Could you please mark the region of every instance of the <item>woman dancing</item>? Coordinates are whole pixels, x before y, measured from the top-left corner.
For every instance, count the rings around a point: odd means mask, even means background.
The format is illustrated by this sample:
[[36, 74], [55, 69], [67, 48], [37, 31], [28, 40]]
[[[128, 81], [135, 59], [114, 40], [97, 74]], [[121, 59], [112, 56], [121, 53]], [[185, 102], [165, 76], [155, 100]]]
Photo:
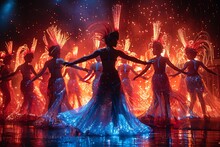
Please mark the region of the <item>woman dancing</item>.
[[[126, 60], [122, 58], [121, 60], [121, 64], [119, 65], [117, 69], [119, 73], [121, 81], [122, 86], [125, 93], [127, 99], [127, 103], [130, 105], [132, 109], [134, 114], [137, 116], [143, 113], [144, 112], [141, 112], [139, 108], [140, 108], [144, 107], [140, 105], [146, 105], [141, 98], [141, 96], [136, 93], [138, 92], [134, 92], [134, 88], [136, 88], [137, 91], [139, 89], [136, 87], [133, 87], [132, 81], [130, 79], [130, 74], [133, 73], [134, 75], [138, 75], [138, 74], [133, 68], [133, 67], [128, 64]], [[141, 78], [145, 79], [147, 78], [143, 77]]]
[[[166, 73], [166, 65], [168, 65], [175, 70], [179, 71], [180, 72], [184, 72], [172, 64], [168, 58], [161, 56], [161, 55], [163, 48], [162, 44], [160, 42], [156, 41], [154, 41], [153, 44], [153, 54], [157, 56], [155, 57], [150, 60], [154, 68], [154, 74], [152, 78], [152, 79], [153, 101], [151, 106], [150, 107], [147, 112], [143, 117], [154, 117], [152, 118], [157, 119], [160, 121], [164, 121], [164, 118], [167, 125], [170, 125], [171, 114], [171, 110], [170, 99], [171, 89], [170, 85], [169, 80]], [[142, 75], [147, 72], [151, 65], [150, 64], [146, 66], [146, 67], [140, 74], [135, 77], [134, 76], [134, 80]]]
[[[14, 89], [13, 91], [12, 85], [10, 80], [6, 78], [1, 78], [6, 76], [12, 72], [12, 69], [10, 68], [12, 57], [12, 55], [10, 54], [6, 54], [6, 55], [3, 59], [3, 64], [0, 68], [0, 73], [1, 79], [0, 86], [0, 90], [2, 94], [2, 98], [3, 102], [2, 107], [2, 116], [4, 120], [9, 114], [8, 109], [7, 109], [11, 100], [14, 95], [13, 96], [14, 92]], [[9, 112], [12, 113], [12, 111]], [[11, 108], [14, 109], [16, 108]]]
[[[204, 89], [204, 85], [202, 81], [202, 79], [198, 72], [199, 68], [201, 67], [206, 70], [206, 71], [215, 75], [219, 75], [218, 74], [212, 71], [205, 66], [202, 61], [195, 60], [196, 55], [197, 57], [197, 52], [194, 48], [188, 47], [186, 47], [185, 52], [185, 53], [187, 57], [190, 61], [186, 62], [182, 70], [188, 69], [187, 70], [187, 76], [185, 80], [186, 80], [187, 90], [189, 92], [191, 100], [190, 102], [189, 111], [190, 117], [195, 117], [195, 115], [193, 112], [193, 108], [195, 104], [196, 100], [196, 94], [200, 102], [204, 118], [207, 118], [207, 114], [206, 105], [203, 96]], [[176, 73], [178, 74], [172, 75], [175, 76], [181, 73]], [[219, 113], [219, 110], [218, 111]]]
[[81, 108], [65, 112], [58, 115], [58, 117], [63, 123], [76, 129], [82, 133], [98, 135], [128, 135], [143, 134], [148, 133], [152, 130], [149, 127], [143, 124], [131, 113], [126, 101], [124, 93], [122, 90], [121, 83], [117, 70], [115, 68], [115, 63], [118, 56], [137, 63], [144, 64], [148, 63], [129, 56], [123, 52], [113, 48], [116, 47], [119, 37], [119, 33], [116, 31], [108, 34], [105, 38], [106, 48], [100, 49], [89, 55], [72, 62], [67, 62], [63, 64], [69, 66], [100, 56], [102, 62], [103, 70], [100, 78], [99, 85], [97, 92], [89, 102]]
[[56, 123], [56, 117], [59, 111], [60, 112], [65, 111], [71, 109], [71, 107], [66, 97], [66, 90], [64, 80], [61, 73], [62, 65], [60, 62], [62, 62], [62, 59], [60, 57], [60, 47], [58, 46], [51, 46], [49, 49], [49, 56], [51, 56], [53, 58], [49, 60], [45, 62], [45, 63], [42, 70], [31, 80], [29, 81], [29, 85], [30, 84], [38, 78], [44, 74], [47, 69], [49, 70], [50, 76], [47, 90], [49, 101], [48, 107], [48, 111], [42, 116], [37, 120], [35, 121], [35, 125], [39, 127], [48, 126], [49, 124], [53, 124]]
[[[25, 56], [24, 57], [25, 62], [17, 67], [17, 69], [12, 73], [6, 76], [5, 78], [8, 78], [15, 75], [16, 74], [20, 71], [22, 75], [22, 80], [20, 84], [20, 89], [24, 99], [19, 112], [19, 116], [21, 113], [21, 119], [23, 115], [24, 116], [38, 116], [42, 115], [42, 109], [38, 109], [41, 108], [43, 106], [43, 102], [39, 101], [38, 96], [35, 92], [34, 87], [35, 86], [31, 83], [32, 84], [26, 84], [31, 80], [32, 74], [36, 75], [36, 73], [33, 67], [30, 63], [31, 63], [34, 57], [34, 54], [31, 52], [27, 52]], [[13, 117], [17, 117], [17, 113], [15, 116], [10, 116], [11, 118], [9, 119], [13, 119]]]

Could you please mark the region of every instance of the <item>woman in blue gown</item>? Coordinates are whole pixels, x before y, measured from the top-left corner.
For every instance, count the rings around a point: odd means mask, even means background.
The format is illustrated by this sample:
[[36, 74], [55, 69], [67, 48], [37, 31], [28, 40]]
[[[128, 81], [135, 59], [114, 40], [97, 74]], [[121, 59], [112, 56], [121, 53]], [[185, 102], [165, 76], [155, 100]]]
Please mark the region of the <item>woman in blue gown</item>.
[[69, 66], [89, 60], [100, 56], [102, 62], [103, 70], [101, 75], [97, 92], [89, 102], [85, 105], [79, 108], [64, 112], [59, 114], [58, 117], [65, 125], [72, 127], [76, 129], [80, 132], [92, 135], [131, 135], [148, 134], [151, 130], [151, 128], [142, 123], [132, 114], [128, 105], [125, 98], [125, 95], [121, 86], [121, 82], [117, 71], [115, 68], [115, 62], [119, 56], [122, 58], [138, 63], [143, 64], [147, 64], [147, 62], [142, 61], [134, 57], [128, 56], [123, 52], [119, 50], [113, 49], [116, 47], [119, 37], [119, 33], [116, 31], [105, 36], [105, 42], [107, 46], [106, 48], [100, 49], [89, 55], [81, 58], [72, 62], [64, 62], [64, 65]]

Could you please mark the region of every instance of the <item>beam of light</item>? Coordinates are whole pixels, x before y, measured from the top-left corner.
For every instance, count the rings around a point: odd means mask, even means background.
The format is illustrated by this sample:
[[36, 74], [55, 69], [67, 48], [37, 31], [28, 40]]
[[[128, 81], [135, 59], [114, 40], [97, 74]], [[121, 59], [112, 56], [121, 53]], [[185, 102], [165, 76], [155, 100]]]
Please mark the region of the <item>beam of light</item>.
[[120, 21], [121, 9], [121, 5], [117, 4], [113, 6], [112, 9], [113, 16], [114, 26], [115, 30], [119, 30]]
[[187, 46], [186, 37], [185, 29], [184, 28], [180, 28], [179, 30], [178, 28], [178, 36], [180, 41], [185, 48]]
[[159, 37], [161, 29], [161, 22], [159, 21], [157, 21], [153, 23], [153, 40], [155, 41], [159, 39]]

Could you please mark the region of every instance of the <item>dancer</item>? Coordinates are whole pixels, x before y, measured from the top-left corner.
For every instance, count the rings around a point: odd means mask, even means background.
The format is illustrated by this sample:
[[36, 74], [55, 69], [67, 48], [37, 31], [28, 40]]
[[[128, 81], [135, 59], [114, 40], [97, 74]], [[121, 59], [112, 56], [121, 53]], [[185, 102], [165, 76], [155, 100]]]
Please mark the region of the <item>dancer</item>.
[[23, 102], [21, 106], [20, 111], [19, 113], [22, 115], [27, 114], [27, 116], [37, 116], [41, 115], [42, 111], [38, 108], [43, 107], [40, 105], [40, 101], [39, 103], [35, 103], [38, 105], [33, 105], [33, 102], [36, 101], [37, 97], [37, 96], [34, 92], [34, 85], [32, 84], [27, 84], [31, 78], [32, 74], [36, 75], [36, 73], [32, 65], [30, 65], [34, 57], [33, 53], [32, 52], [28, 52], [24, 57], [25, 62], [17, 67], [17, 69], [12, 73], [2, 78], [6, 79], [10, 77], [15, 75], [16, 74], [20, 71], [22, 75], [22, 80], [20, 84], [20, 89], [23, 95]]
[[49, 124], [54, 125], [52, 124], [56, 123], [56, 117], [59, 112], [62, 112], [71, 109], [71, 107], [69, 103], [68, 102], [66, 95], [66, 90], [64, 80], [62, 76], [61, 70], [62, 68], [62, 60], [60, 57], [60, 48], [57, 44], [57, 46], [51, 46], [49, 49], [49, 56], [51, 56], [53, 58], [47, 61], [46, 61], [42, 69], [33, 79], [29, 81], [29, 85], [30, 84], [45, 73], [48, 68], [50, 75], [47, 91], [49, 100], [48, 109], [48, 111], [42, 116], [37, 120], [35, 122], [35, 126], [42, 127], [50, 125]]
[[[185, 53], [187, 57], [190, 61], [187, 61], [184, 65], [183, 70], [187, 69], [187, 76], [185, 80], [186, 80], [187, 90], [189, 92], [191, 100], [190, 103], [189, 109], [190, 117], [195, 117], [195, 115], [193, 112], [193, 108], [196, 101], [196, 94], [200, 102], [203, 114], [203, 117], [206, 118], [208, 117], [206, 111], [206, 105], [203, 96], [204, 89], [204, 85], [202, 81], [202, 79], [198, 72], [199, 68], [201, 67], [206, 70], [206, 71], [215, 75], [219, 75], [206, 67], [201, 61], [195, 60], [196, 55], [197, 57], [197, 52], [194, 48], [188, 47], [186, 47], [185, 52]], [[174, 74], [173, 77], [179, 74], [181, 73], [176, 73], [178, 74]]]
[[63, 64], [69, 66], [100, 56], [102, 62], [103, 70], [100, 78], [99, 85], [97, 92], [89, 102], [85, 105], [79, 109], [65, 112], [58, 115], [58, 117], [63, 123], [76, 129], [82, 133], [98, 135], [129, 135], [142, 134], [149, 133], [151, 129], [147, 126], [143, 124], [131, 113], [129, 108], [126, 102], [124, 93], [123, 93], [119, 76], [117, 71], [115, 68], [115, 63], [118, 56], [137, 63], [144, 64], [148, 63], [127, 55], [121, 51], [115, 49], [117, 42], [119, 38], [119, 33], [116, 31], [106, 35], [105, 40], [107, 47], [102, 49], [97, 50], [93, 53], [89, 55], [72, 62], [67, 62]]
[[[132, 82], [131, 84], [130, 76], [129, 78], [130, 73], [133, 73], [134, 75], [138, 75], [138, 73], [134, 71], [133, 67], [128, 64], [126, 60], [122, 58], [121, 61], [122, 64], [119, 65], [118, 68], [117, 67], [119, 73], [122, 84], [123, 89], [126, 95], [127, 101], [127, 102], [131, 107], [135, 115], [140, 115], [140, 113], [138, 109], [140, 108], [140, 105], [142, 101], [140, 96], [134, 92]], [[141, 78], [145, 79], [147, 78], [143, 77]], [[138, 89], [137, 87], [136, 89]]]
[[2, 117], [5, 118], [9, 114], [6, 111], [9, 104], [12, 98], [13, 89], [11, 83], [11, 81], [9, 79], [1, 78], [4, 77], [11, 73], [12, 71], [10, 67], [12, 58], [12, 55], [10, 54], [6, 54], [4, 58], [3, 59], [3, 64], [0, 69], [1, 81], [0, 85], [0, 89], [2, 93], [3, 104], [2, 105]]
[[95, 77], [92, 83], [92, 88], [93, 96], [96, 95], [97, 89], [98, 89], [98, 85], [101, 75], [103, 69], [100, 56], [96, 57], [96, 62], [92, 64], [88, 73], [83, 79], [83, 81], [88, 82], [86, 81], [90, 80], [94, 75]]
[[[179, 71], [180, 72], [184, 72], [182, 71], [171, 63], [169, 59], [166, 57], [161, 56], [161, 55], [163, 48], [162, 44], [160, 42], [156, 41], [154, 41], [153, 44], [153, 53], [156, 57], [150, 60], [154, 68], [154, 74], [152, 78], [153, 101], [148, 111], [145, 115], [144, 117], [146, 117], [148, 115], [154, 118], [159, 117], [158, 119], [162, 119], [161, 121], [163, 120], [164, 114], [165, 111], [165, 116], [166, 124], [169, 125], [170, 125], [171, 112], [170, 99], [170, 95], [171, 89], [168, 77], [167, 76], [165, 69], [166, 69], [166, 65], [168, 65], [175, 70]], [[142, 75], [147, 72], [151, 65], [150, 64], [146, 66], [146, 67], [140, 74], [135, 77], [134, 76], [134, 80]]]

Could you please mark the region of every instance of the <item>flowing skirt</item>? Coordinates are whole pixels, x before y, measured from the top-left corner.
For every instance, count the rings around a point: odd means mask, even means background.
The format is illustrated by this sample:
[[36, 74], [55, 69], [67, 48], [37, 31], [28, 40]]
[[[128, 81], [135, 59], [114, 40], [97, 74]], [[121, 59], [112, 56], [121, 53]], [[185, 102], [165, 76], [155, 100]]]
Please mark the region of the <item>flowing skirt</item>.
[[49, 80], [48, 88], [49, 92], [49, 107], [47, 112], [37, 120], [35, 121], [34, 125], [40, 127], [49, 126], [53, 126], [54, 122], [55, 124], [57, 120], [57, 115], [59, 112], [63, 112], [68, 110], [71, 108], [68, 102], [66, 95], [66, 91], [65, 84], [63, 78], [59, 78], [54, 81], [55, 80]]
[[98, 88], [100, 77], [101, 76], [96, 76], [93, 81], [92, 84], [92, 88], [93, 96], [96, 95]]
[[85, 105], [79, 108], [59, 114], [58, 117], [65, 125], [72, 127], [83, 133], [95, 135], [127, 135], [148, 134], [151, 130], [151, 128], [143, 124], [131, 113], [129, 108], [126, 102], [125, 96], [122, 90], [120, 80], [117, 71], [110, 73], [102, 73], [99, 84], [97, 92], [89, 102]]
[[[187, 98], [176, 91], [172, 91], [170, 85], [169, 80], [166, 74], [154, 74], [152, 78], [152, 82], [153, 98], [149, 108], [148, 109], [146, 113], [141, 116], [140, 117], [141, 120], [147, 121], [151, 121], [151, 119], [154, 119], [154, 124], [162, 124], [167, 122], [164, 120], [170, 119], [171, 121], [175, 121], [186, 117], [188, 109], [188, 102]], [[169, 109], [168, 116], [166, 116], [166, 109]]]

